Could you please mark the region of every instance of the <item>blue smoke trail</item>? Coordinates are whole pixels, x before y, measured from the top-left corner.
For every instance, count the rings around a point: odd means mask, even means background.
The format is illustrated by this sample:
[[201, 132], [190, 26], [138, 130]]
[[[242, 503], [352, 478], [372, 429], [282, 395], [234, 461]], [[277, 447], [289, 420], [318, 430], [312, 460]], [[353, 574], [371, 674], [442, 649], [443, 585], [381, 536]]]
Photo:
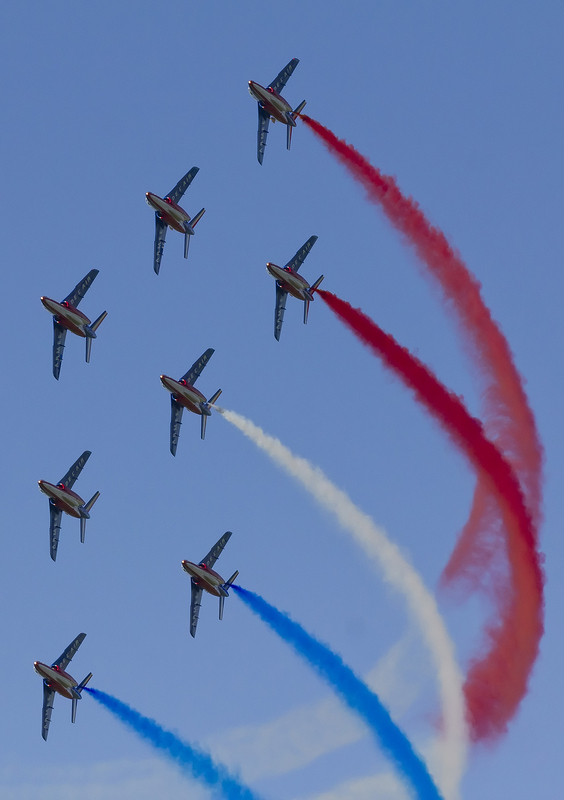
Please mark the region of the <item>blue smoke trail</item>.
[[379, 699], [339, 656], [309, 634], [285, 612], [281, 612], [258, 595], [233, 583], [232, 587], [245, 604], [283, 639], [327, 681], [346, 703], [354, 711], [365, 721], [375, 735], [378, 742], [399, 768], [421, 800], [441, 800], [441, 796], [421, 758], [416, 754], [408, 738], [395, 724]]
[[221, 792], [227, 800], [260, 800], [260, 797], [247, 787], [243, 785], [222, 765], [216, 764], [208, 754], [183, 741], [171, 732], [164, 729], [155, 721], [144, 716], [123, 702], [102, 691], [85, 686], [84, 690], [140, 736], [162, 752], [185, 772], [216, 792]]

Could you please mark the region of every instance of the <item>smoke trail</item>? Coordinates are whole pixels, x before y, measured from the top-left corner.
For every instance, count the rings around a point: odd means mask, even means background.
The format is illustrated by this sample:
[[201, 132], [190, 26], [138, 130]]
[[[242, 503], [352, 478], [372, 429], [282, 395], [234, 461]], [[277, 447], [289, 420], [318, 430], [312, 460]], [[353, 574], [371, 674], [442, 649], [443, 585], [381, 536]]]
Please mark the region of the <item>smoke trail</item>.
[[[485, 428], [490, 439], [498, 445], [519, 476], [533, 521], [535, 537], [541, 520], [543, 452], [533, 416], [523, 386], [523, 381], [514, 363], [508, 343], [482, 299], [480, 285], [441, 231], [432, 225], [414, 200], [403, 195], [394, 179], [383, 174], [356, 150], [319, 123], [302, 114], [302, 118], [327, 148], [347, 169], [354, 179], [363, 185], [370, 201], [380, 206], [390, 222], [401, 234], [440, 285], [447, 308], [456, 313], [464, 336], [464, 342], [483, 382]], [[496, 503], [480, 480], [476, 488], [471, 513], [442, 576], [442, 585], [464, 584], [467, 591], [484, 590], [502, 614], [500, 599], [511, 592], [502, 527], [492, 521], [492, 508]]]
[[[485, 426], [491, 439], [499, 445], [518, 473], [536, 527], [540, 524], [542, 495], [541, 486], [543, 453], [534, 418], [523, 387], [523, 381], [516, 367], [507, 341], [482, 299], [480, 285], [441, 231], [433, 226], [413, 199], [403, 195], [394, 178], [384, 175], [353, 147], [337, 137], [328, 129], [306, 115], [301, 115], [302, 119], [321, 140], [327, 148], [365, 189], [370, 201], [379, 205], [390, 222], [402, 235], [441, 286], [448, 310], [456, 312], [466, 335], [465, 342], [485, 384]], [[459, 569], [463, 569], [464, 556], [470, 552], [472, 535], [477, 535], [478, 527], [466, 531], [458, 552]]]
[[173, 733], [164, 729], [155, 721], [142, 715], [131, 707], [103, 691], [85, 687], [85, 689], [90, 695], [142, 738], [164, 754], [184, 771], [209, 788], [222, 793], [227, 800], [260, 800], [260, 797], [247, 787], [243, 785], [223, 766], [215, 763], [208, 754], [183, 741]]
[[353, 711], [357, 713], [369, 727], [379, 743], [407, 779], [421, 800], [439, 800], [440, 795], [423, 761], [414, 751], [411, 744], [405, 735], [395, 724], [375, 693], [346, 665], [340, 657], [311, 635], [288, 615], [266, 602], [261, 596], [233, 584], [233, 588], [246, 605], [286, 642], [327, 681]]
[[404, 558], [397, 546], [389, 540], [384, 530], [376, 525], [371, 518], [356, 507], [346, 493], [337, 488], [321, 471], [303, 458], [296, 456], [277, 439], [270, 436], [249, 420], [232, 411], [215, 406], [217, 410], [304, 487], [323, 508], [334, 514], [342, 528], [351, 534], [369, 558], [380, 566], [387, 581], [405, 596], [410, 613], [418, 625], [432, 657], [437, 674], [443, 712], [444, 734], [442, 750], [443, 761], [441, 785], [446, 796], [457, 797], [459, 783], [465, 767], [467, 740], [464, 700], [462, 690], [462, 678], [455, 659], [454, 648], [432, 594], [428, 591], [418, 573]]
[[465, 454], [477, 473], [481, 482], [496, 496], [502, 516], [506, 534], [511, 580], [510, 590], [501, 598], [501, 624], [488, 626], [487, 634], [489, 650], [484, 657], [472, 663], [466, 680], [465, 689], [470, 725], [475, 739], [493, 738], [506, 730], [507, 723], [514, 715], [527, 689], [528, 679], [538, 652], [539, 642], [543, 632], [543, 575], [536, 547], [536, 532], [513, 469], [494, 444], [487, 439], [481, 423], [470, 415], [459, 398], [444, 387], [429, 369], [364, 314], [329, 292], [317, 289], [318, 293], [335, 313], [355, 334], [367, 346], [412, 390], [416, 398], [440, 423], [457, 447]]

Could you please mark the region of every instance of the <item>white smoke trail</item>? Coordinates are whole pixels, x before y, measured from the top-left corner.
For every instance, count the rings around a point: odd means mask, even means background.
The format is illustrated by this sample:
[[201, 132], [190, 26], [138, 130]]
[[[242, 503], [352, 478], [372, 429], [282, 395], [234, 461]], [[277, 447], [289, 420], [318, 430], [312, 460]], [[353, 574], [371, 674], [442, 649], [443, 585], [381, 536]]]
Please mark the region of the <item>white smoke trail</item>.
[[306, 488], [322, 507], [334, 514], [342, 528], [350, 533], [371, 560], [377, 562], [383, 571], [385, 579], [405, 596], [410, 612], [420, 628], [424, 639], [430, 651], [438, 676], [438, 682], [443, 710], [444, 733], [441, 743], [442, 768], [436, 778], [445, 796], [451, 800], [459, 798], [459, 783], [465, 768], [468, 739], [462, 676], [455, 659], [454, 645], [449, 636], [435, 600], [412, 565], [404, 558], [399, 548], [389, 540], [384, 530], [375, 524], [369, 516], [356, 507], [346, 493], [339, 489], [316, 467], [303, 458], [295, 455], [277, 439], [270, 436], [249, 420], [235, 412], [215, 406], [218, 412], [272, 458], [274, 462]]

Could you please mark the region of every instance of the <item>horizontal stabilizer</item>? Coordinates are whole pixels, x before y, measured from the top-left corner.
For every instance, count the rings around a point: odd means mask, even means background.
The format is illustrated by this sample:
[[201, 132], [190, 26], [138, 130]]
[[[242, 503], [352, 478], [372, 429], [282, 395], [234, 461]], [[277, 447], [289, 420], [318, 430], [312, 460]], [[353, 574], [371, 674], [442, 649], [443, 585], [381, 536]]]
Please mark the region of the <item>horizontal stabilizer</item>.
[[204, 412], [201, 417], [201, 439], [204, 440], [205, 438], [207, 420], [207, 416]]

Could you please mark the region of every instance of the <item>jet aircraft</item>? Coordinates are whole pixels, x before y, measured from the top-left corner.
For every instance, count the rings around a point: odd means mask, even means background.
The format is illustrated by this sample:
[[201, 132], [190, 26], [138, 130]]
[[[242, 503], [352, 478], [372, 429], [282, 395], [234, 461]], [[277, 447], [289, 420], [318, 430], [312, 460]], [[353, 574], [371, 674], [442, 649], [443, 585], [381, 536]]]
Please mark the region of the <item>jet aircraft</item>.
[[258, 121], [257, 154], [258, 161], [262, 166], [270, 119], [273, 123], [278, 120], [287, 126], [287, 149], [290, 150], [292, 130], [296, 125], [296, 119], [306, 105], [305, 99], [294, 111], [280, 93], [300, 60], [294, 57], [277, 76], [271, 84], [266, 88], [251, 80], [248, 84], [250, 95], [258, 101]]
[[171, 394], [170, 452], [175, 456], [177, 447], [182, 419], [183, 409], [185, 408], [194, 413], [201, 415], [201, 440], [205, 438], [207, 417], [211, 415], [211, 408], [221, 394], [222, 390], [218, 390], [208, 401], [193, 385], [213, 354], [215, 349], [209, 348], [202, 355], [191, 367], [179, 381], [165, 375], [160, 376], [161, 383]]
[[196, 564], [186, 560], [182, 560], [182, 567], [191, 577], [190, 635], [195, 637], [201, 603], [201, 599], [203, 590], [219, 598], [219, 619], [222, 620], [223, 616], [224, 600], [228, 595], [228, 591], [239, 572], [237, 571], [226, 581], [212, 569], [216, 561], [232, 534], [229, 530], [217, 542], [203, 560]]
[[164, 199], [150, 192], [146, 192], [146, 201], [156, 211], [155, 218], [156, 228], [154, 248], [154, 273], [159, 273], [165, 241], [167, 226], [185, 235], [184, 248], [184, 258], [188, 258], [188, 253], [190, 238], [195, 233], [194, 228], [205, 212], [203, 207], [193, 219], [178, 203], [198, 172], [199, 167], [193, 167], [176, 185]]
[[80, 539], [83, 544], [85, 540], [85, 534], [86, 520], [90, 518], [90, 511], [101, 493], [97, 491], [87, 503], [77, 494], [71, 490], [91, 454], [91, 451], [84, 451], [57, 485], [42, 480], [38, 481], [40, 491], [49, 496], [50, 526], [50, 552], [52, 560], [56, 560], [61, 524], [61, 519], [63, 511], [69, 515], [80, 519]]
[[58, 381], [61, 367], [67, 330], [86, 339], [86, 362], [90, 361], [92, 339], [96, 338], [96, 331], [107, 315], [106, 310], [92, 323], [78, 308], [79, 303], [100, 271], [94, 268], [85, 277], [61, 303], [46, 297], [40, 297], [43, 306], [53, 315], [54, 331], [53, 360], [53, 375]]
[[65, 670], [86, 636], [86, 633], [80, 633], [53, 664], [49, 666], [41, 662], [34, 662], [34, 669], [43, 679], [42, 737], [46, 742], [48, 734], [54, 702], [55, 692], [72, 700], [71, 720], [74, 724], [76, 719], [77, 703], [81, 698], [82, 691], [92, 677], [92, 673], [88, 674], [79, 685]]
[[314, 293], [324, 278], [323, 274], [311, 286], [298, 272], [301, 265], [317, 240], [318, 236], [312, 236], [307, 241], [284, 267], [280, 267], [270, 262], [267, 263], [267, 271], [276, 279], [276, 298], [274, 336], [279, 341], [282, 326], [288, 293], [295, 297], [304, 301], [304, 324], [307, 323], [310, 302], [314, 299]]

